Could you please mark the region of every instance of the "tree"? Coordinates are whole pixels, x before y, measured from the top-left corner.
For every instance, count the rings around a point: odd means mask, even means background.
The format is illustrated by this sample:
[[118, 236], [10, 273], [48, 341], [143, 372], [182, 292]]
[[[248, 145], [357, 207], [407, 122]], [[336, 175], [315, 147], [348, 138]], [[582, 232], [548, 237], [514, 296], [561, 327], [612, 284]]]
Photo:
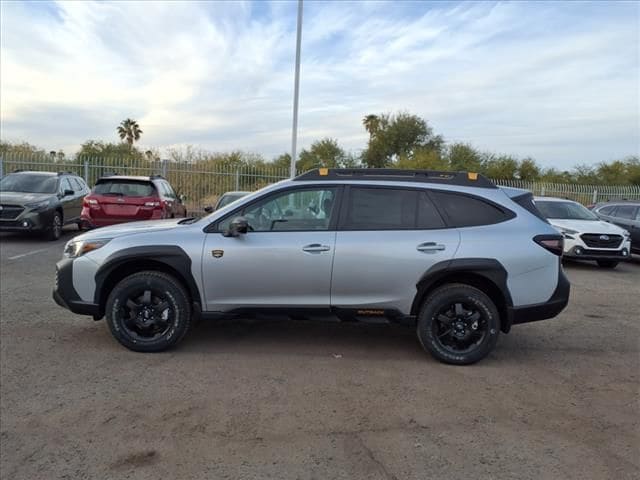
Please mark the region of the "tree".
[[481, 172], [490, 178], [504, 180], [515, 179], [517, 175], [519, 166], [519, 160], [508, 155], [502, 155], [496, 156], [486, 153], [481, 166]]
[[479, 172], [484, 171], [483, 167], [483, 157], [481, 153], [468, 143], [454, 143], [447, 148], [446, 155], [450, 170], [455, 171], [464, 171]]
[[402, 157], [411, 158], [419, 149], [429, 149], [440, 150], [444, 143], [442, 137], [434, 134], [432, 129], [425, 120], [417, 116], [405, 112], [401, 112], [394, 115], [387, 114], [377, 115], [369, 115], [364, 118], [363, 123], [370, 135], [367, 149], [363, 152], [362, 159], [363, 163], [369, 167], [383, 167], [391, 165]]
[[380, 125], [380, 119], [377, 115], [373, 114], [369, 114], [363, 118], [363, 124], [365, 128], [369, 134], [371, 139], [374, 137], [378, 130]]
[[346, 162], [347, 156], [344, 150], [338, 144], [337, 140], [328, 137], [314, 142], [308, 150], [304, 149], [300, 152], [299, 159], [296, 164], [297, 171], [302, 172], [321, 167], [335, 168], [344, 167]]
[[530, 158], [526, 158], [521, 161], [518, 170], [518, 176], [520, 180], [527, 181], [537, 181], [540, 176], [540, 168], [537, 164], [534, 159]]
[[128, 118], [123, 120], [117, 128], [117, 132], [121, 140], [125, 141], [131, 147], [133, 143], [139, 140], [143, 132], [140, 128], [139, 124], [134, 120]]

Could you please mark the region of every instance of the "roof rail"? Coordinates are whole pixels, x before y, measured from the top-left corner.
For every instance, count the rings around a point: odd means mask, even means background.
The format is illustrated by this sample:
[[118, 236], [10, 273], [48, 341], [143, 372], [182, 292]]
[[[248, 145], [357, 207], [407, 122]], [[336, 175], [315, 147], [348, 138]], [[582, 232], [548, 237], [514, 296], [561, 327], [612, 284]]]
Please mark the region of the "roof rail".
[[165, 177], [163, 175], [159, 174], [154, 174], [149, 176], [150, 179], [157, 179], [155, 178], [165, 179]]
[[377, 181], [400, 181], [441, 184], [488, 188], [497, 188], [493, 182], [483, 175], [472, 172], [462, 172], [419, 170], [411, 170], [380, 168], [318, 168], [302, 174], [292, 180], [297, 181], [324, 180], [349, 180], [356, 181], [360, 180]]

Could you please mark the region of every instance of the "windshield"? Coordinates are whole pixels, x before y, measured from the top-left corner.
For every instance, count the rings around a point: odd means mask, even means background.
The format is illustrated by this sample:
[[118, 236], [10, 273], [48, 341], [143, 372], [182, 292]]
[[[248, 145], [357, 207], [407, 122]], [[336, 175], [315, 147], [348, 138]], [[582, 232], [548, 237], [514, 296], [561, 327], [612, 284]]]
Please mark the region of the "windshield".
[[57, 176], [41, 175], [35, 174], [31, 175], [27, 174], [10, 174], [0, 180], [0, 192], [13, 192], [36, 193], [41, 193], [54, 194], [57, 190]]
[[223, 207], [247, 195], [246, 193], [227, 193], [229, 194], [224, 194], [219, 201], [218, 205], [217, 206], [218, 209]]
[[102, 180], [98, 182], [94, 188], [93, 193], [100, 195], [112, 195], [132, 197], [147, 197], [154, 196], [156, 190], [150, 181], [122, 180], [112, 179], [114, 180]]
[[549, 219], [589, 220], [598, 220], [598, 217], [583, 206], [577, 203], [568, 201], [567, 202], [547, 201], [536, 201], [536, 206], [545, 217]]

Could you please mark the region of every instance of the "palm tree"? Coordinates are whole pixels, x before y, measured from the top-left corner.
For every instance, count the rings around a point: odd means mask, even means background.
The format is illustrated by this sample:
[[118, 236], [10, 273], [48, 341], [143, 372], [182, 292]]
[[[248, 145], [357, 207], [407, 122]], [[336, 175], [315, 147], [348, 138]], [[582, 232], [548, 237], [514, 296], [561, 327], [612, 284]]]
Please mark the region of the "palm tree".
[[363, 124], [365, 128], [369, 133], [371, 140], [375, 136], [380, 126], [380, 119], [377, 115], [369, 114], [363, 118]]
[[117, 132], [122, 141], [126, 141], [129, 145], [131, 147], [135, 141], [139, 140], [143, 132], [140, 128], [139, 124], [134, 120], [128, 118], [123, 120], [117, 128]]

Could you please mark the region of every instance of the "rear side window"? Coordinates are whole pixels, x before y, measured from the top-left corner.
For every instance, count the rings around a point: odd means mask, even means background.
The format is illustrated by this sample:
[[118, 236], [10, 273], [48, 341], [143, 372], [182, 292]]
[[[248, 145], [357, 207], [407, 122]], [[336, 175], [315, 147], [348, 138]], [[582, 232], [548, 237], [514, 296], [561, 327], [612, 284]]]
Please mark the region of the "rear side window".
[[511, 199], [525, 209], [540, 219], [547, 223], [549, 223], [547, 219], [540, 211], [536, 206], [534, 202], [533, 195], [530, 193], [526, 193], [513, 198]]
[[449, 226], [458, 227], [466, 227], [495, 224], [509, 219], [513, 217], [512, 213], [501, 209], [494, 205], [478, 198], [462, 194], [431, 191], [430, 193], [434, 202], [447, 218]]
[[79, 178], [75, 177], [70, 177], [70, 180], [75, 191], [78, 192], [82, 192], [84, 189], [84, 185], [82, 181]]
[[344, 224], [345, 229], [356, 230], [416, 229], [417, 205], [419, 192], [414, 190], [383, 188], [357, 188], [351, 187]]
[[111, 180], [99, 180], [94, 188], [94, 193], [101, 195], [118, 195], [134, 197], [146, 197], [155, 195], [155, 189], [152, 183], [143, 181], [110, 179]]
[[633, 219], [635, 215], [635, 213], [636, 207], [632, 205], [622, 205], [618, 206], [615, 212], [615, 218], [629, 219]]

